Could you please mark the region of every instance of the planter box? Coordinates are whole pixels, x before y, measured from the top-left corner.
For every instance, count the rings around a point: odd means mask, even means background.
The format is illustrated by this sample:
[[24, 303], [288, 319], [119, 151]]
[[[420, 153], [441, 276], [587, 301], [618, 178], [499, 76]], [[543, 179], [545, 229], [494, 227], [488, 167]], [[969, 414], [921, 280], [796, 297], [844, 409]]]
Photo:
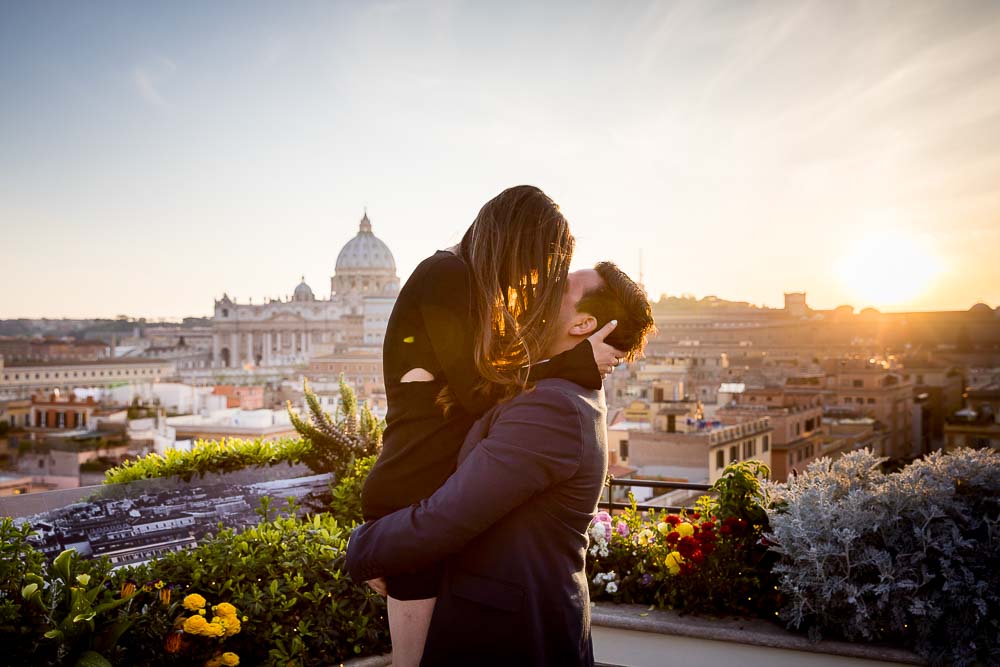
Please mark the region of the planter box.
[[592, 632], [597, 664], [612, 667], [661, 667], [666, 664], [680, 664], [686, 667], [717, 667], [721, 665], [738, 665], [742, 667], [798, 667], [802, 665], [831, 667], [926, 664], [917, 655], [897, 648], [836, 641], [812, 642], [777, 625], [757, 619], [698, 617], [665, 610], [653, 610], [637, 605], [616, 605], [605, 603], [594, 605], [592, 611]]

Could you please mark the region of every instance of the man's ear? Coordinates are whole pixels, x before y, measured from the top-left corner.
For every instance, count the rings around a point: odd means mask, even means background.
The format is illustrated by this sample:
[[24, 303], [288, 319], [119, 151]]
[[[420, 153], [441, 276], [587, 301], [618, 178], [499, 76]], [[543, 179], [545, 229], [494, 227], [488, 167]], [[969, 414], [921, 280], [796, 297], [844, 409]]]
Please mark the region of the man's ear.
[[574, 319], [569, 330], [569, 334], [573, 336], [588, 336], [597, 330], [597, 319], [592, 315], [585, 313], [578, 313]]

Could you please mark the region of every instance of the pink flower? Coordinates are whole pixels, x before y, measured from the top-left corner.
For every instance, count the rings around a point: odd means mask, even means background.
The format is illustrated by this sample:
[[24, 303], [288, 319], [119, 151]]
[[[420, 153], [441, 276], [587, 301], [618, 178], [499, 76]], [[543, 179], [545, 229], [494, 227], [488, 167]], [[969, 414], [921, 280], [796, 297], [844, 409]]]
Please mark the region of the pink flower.
[[629, 534], [629, 529], [627, 524], [623, 521], [619, 521], [616, 527], [618, 534], [623, 537], [627, 537]]
[[609, 513], [605, 511], [600, 511], [595, 514], [593, 521], [594, 523], [598, 522], [610, 524], [612, 519]]

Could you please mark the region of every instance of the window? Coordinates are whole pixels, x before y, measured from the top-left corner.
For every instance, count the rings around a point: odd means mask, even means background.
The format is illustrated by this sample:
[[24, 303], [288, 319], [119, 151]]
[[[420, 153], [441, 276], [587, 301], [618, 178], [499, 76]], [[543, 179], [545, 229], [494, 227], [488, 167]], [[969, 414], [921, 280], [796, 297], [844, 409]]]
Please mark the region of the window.
[[916, 376], [916, 384], [920, 385], [924, 384], [924, 377], [921, 373]]
[[769, 449], [769, 435], [764, 435], [763, 438], [762, 452], [767, 452]]
[[629, 451], [628, 440], [621, 440], [619, 443], [619, 451], [621, 459], [627, 459], [629, 456]]
[[868, 404], [875, 404], [876, 402], [877, 401], [873, 398], [868, 398], [867, 401]]
[[863, 380], [853, 380], [852, 386], [856, 388], [860, 388], [864, 386]]
[[738, 450], [737, 446], [730, 446], [730, 464], [736, 461], [738, 457]]
[[796, 421], [795, 428], [796, 435], [800, 435], [801, 433], [801, 423], [797, 422]]
[[864, 398], [860, 397], [857, 397], [856, 399], [856, 403], [859, 404], [864, 404]]
[[725, 452], [721, 449], [716, 452], [716, 469], [721, 469], [725, 466], [724, 459]]

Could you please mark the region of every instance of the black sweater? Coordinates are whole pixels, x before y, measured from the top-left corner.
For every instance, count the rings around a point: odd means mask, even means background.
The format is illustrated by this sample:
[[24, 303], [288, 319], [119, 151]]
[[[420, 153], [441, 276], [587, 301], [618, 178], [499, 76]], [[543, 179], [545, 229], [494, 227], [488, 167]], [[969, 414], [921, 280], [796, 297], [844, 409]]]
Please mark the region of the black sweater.
[[[362, 500], [364, 518], [370, 521], [429, 497], [455, 470], [458, 453], [472, 424], [493, 405], [495, 399], [476, 389], [481, 379], [475, 363], [470, 281], [467, 264], [451, 252], [439, 251], [419, 264], [402, 288], [389, 319], [383, 349], [383, 369], [388, 405], [382, 453], [364, 484]], [[560, 377], [596, 391], [602, 384], [590, 343], [585, 342], [532, 368], [531, 380]], [[446, 384], [458, 403], [446, 416], [436, 402], [437, 395]], [[399, 382], [404, 373], [415, 368], [423, 368], [436, 378], [430, 382]]]

